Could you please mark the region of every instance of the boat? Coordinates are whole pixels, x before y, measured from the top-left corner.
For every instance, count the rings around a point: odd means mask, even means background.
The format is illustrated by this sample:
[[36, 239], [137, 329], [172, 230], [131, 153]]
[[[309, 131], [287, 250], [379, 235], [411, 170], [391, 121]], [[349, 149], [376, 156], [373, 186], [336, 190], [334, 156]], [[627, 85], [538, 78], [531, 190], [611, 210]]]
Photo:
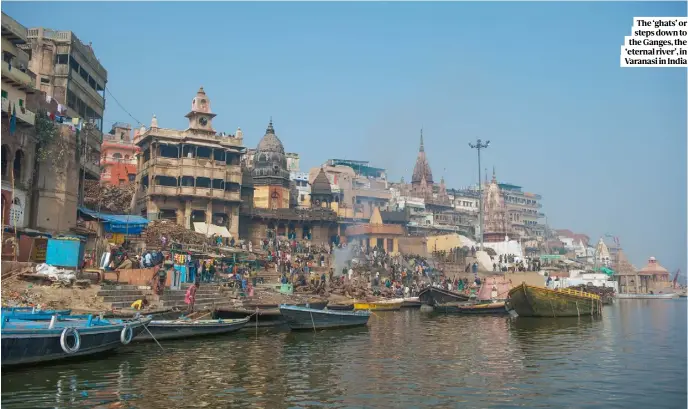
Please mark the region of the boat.
[[402, 303], [401, 308], [420, 308], [422, 304], [422, 303], [419, 298], [420, 297], [407, 297], [403, 299]]
[[661, 300], [678, 298], [680, 294], [672, 293], [646, 294], [642, 293], [620, 293], [615, 296], [619, 299], [663, 299]]
[[279, 309], [260, 309], [260, 308], [251, 310], [246, 308], [218, 307], [213, 312], [212, 317], [215, 319], [241, 319], [248, 318], [249, 322], [248, 326], [253, 327], [268, 327], [277, 326], [285, 324], [284, 318], [283, 318]]
[[524, 317], [572, 317], [584, 315], [601, 315], [602, 309], [601, 298], [597, 295], [581, 291], [572, 290], [567, 288], [554, 290], [542, 287], [528, 285], [525, 282], [509, 290], [509, 304], [518, 315]]
[[404, 299], [394, 299], [390, 300], [386, 300], [370, 302], [354, 302], [354, 310], [363, 310], [386, 311], [395, 311], [400, 310]]
[[327, 310], [344, 311], [353, 311], [354, 309], [354, 304], [352, 303], [350, 304], [328, 304], [327, 309]]
[[90, 315], [87, 319], [79, 319], [62, 317], [55, 315], [48, 321], [27, 321], [8, 316], [2, 316], [0, 337], [1, 341], [1, 363], [3, 368], [54, 361], [70, 358], [87, 356], [106, 352], [128, 344], [146, 328], [144, 326], [152, 320], [148, 317], [128, 320], [104, 319]]
[[442, 313], [481, 315], [505, 315], [509, 314], [507, 307], [505, 302], [494, 302], [492, 303], [452, 303], [438, 304], [434, 306], [434, 311]]
[[311, 330], [341, 328], [362, 326], [366, 325], [372, 313], [369, 311], [346, 311], [322, 310], [297, 306], [281, 305], [280, 311], [290, 329], [295, 330]]
[[[314, 300], [306, 303], [294, 304], [297, 306], [309, 308], [317, 309], [321, 310], [327, 307], [329, 302], [328, 300], [323, 301], [319, 300]], [[262, 304], [244, 303], [243, 306], [244, 308], [249, 310], [262, 309], [279, 309], [281, 304]], [[289, 305], [294, 305], [293, 303]]]
[[147, 326], [148, 331], [145, 331], [136, 338], [136, 341], [143, 341], [176, 339], [224, 334], [237, 331], [244, 327], [249, 321], [249, 317], [248, 318], [236, 319], [196, 320], [185, 319], [169, 320], [152, 320]]
[[419, 292], [418, 297], [422, 304], [433, 306], [436, 304], [441, 304], [455, 302], [464, 302], [469, 300], [469, 296], [465, 294], [430, 286], [423, 289]]
[[45, 320], [49, 321], [54, 315], [61, 316], [70, 316], [72, 309], [54, 310], [39, 310], [29, 307], [21, 307], [7, 308], [3, 307], [1, 313], [3, 317], [11, 317], [17, 319], [38, 321], [41, 320]]

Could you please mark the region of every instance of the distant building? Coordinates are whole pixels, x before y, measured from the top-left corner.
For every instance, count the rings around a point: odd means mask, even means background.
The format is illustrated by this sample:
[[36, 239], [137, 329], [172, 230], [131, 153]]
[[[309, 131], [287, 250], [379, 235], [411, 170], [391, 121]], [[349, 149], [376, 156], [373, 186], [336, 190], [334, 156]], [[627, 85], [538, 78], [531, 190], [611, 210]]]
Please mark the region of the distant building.
[[511, 229], [520, 236], [532, 238], [537, 237], [543, 237], [545, 234], [545, 225], [539, 221], [546, 216], [541, 210], [542, 206], [541, 202], [542, 196], [534, 193], [524, 192], [521, 186], [505, 183], [500, 183], [499, 186], [503, 196], [507, 211], [509, 221], [511, 225]]
[[105, 184], [118, 185], [126, 185], [134, 182], [137, 171], [137, 162], [136, 155], [138, 151], [138, 147], [134, 144], [131, 138], [131, 125], [119, 122], [114, 124], [109, 134], [103, 135], [103, 142], [101, 148], [101, 182]]
[[311, 188], [309, 182], [309, 174], [306, 172], [290, 171], [290, 179], [294, 185], [295, 191], [293, 199], [296, 207], [301, 208], [310, 208], [310, 198]]

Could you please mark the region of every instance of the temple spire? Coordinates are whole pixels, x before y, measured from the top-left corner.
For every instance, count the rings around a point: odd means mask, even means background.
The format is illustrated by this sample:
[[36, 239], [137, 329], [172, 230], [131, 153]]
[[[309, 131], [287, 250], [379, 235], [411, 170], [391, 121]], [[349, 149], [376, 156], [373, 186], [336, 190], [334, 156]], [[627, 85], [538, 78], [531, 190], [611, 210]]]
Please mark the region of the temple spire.
[[421, 128], [420, 133], [420, 152], [424, 152], [424, 147], [423, 132], [423, 128]]
[[273, 134], [276, 132], [274, 132], [272, 116], [271, 115], [270, 119], [266, 132], [266, 134]]
[[496, 182], [496, 174], [495, 167], [493, 164], [492, 180], [494, 182]]

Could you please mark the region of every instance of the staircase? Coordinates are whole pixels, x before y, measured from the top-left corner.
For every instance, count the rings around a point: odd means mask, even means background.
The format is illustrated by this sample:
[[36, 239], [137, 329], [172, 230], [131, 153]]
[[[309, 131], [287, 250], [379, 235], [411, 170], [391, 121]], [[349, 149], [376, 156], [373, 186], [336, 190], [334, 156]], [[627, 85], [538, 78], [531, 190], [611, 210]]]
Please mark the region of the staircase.
[[[220, 286], [211, 284], [201, 284], [196, 293], [196, 300], [194, 306], [195, 310], [204, 309], [211, 309], [219, 305], [227, 304], [230, 302], [228, 296], [222, 293]], [[162, 296], [158, 297], [162, 307], [173, 307], [186, 308], [185, 300], [186, 292], [190, 284], [182, 284], [181, 290], [173, 290], [166, 288]]]
[[112, 308], [123, 309], [130, 308], [131, 304], [137, 300], [141, 299], [145, 296], [147, 299], [152, 301], [152, 292], [150, 287], [146, 286], [125, 285], [113, 284], [103, 284], [97, 295], [100, 299], [101, 302], [110, 304]]

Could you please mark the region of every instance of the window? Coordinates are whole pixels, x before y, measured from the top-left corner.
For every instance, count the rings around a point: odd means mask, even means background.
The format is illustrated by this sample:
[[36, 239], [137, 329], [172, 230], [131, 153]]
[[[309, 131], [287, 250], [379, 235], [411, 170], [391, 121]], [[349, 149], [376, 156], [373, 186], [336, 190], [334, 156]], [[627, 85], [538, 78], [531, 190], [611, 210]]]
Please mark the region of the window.
[[8, 94], [7, 91], [3, 90], [2, 90], [1, 94], [2, 98], [8, 98]]
[[88, 74], [86, 70], [82, 67], [81, 66], [79, 72], [80, 76], [84, 79], [84, 81], [88, 82], [89, 75]]
[[68, 64], [69, 60], [69, 58], [68, 54], [58, 54], [56, 60], [57, 60], [57, 64], [64, 64], [64, 65]]
[[50, 79], [46, 77], [41, 77], [40, 82], [44, 84], [50, 84]]
[[112, 156], [113, 159], [118, 160], [122, 158], [122, 155], [119, 153], [114, 153]]

